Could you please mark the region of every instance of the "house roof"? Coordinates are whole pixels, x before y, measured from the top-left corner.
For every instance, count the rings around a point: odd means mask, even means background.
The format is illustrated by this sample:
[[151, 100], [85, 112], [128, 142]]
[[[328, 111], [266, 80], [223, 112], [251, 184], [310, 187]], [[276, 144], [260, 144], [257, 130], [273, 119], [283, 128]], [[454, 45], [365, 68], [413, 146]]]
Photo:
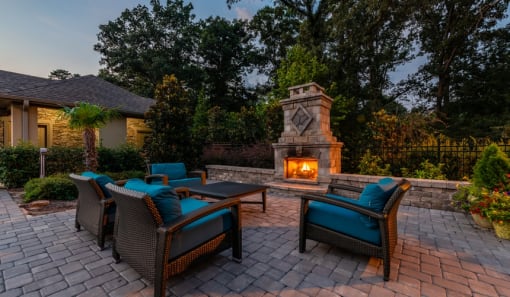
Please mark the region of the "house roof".
[[0, 98], [7, 98], [13, 100], [30, 100], [33, 105], [35, 103], [50, 106], [72, 106], [78, 101], [82, 101], [98, 105], [109, 108], [115, 108], [120, 112], [127, 115], [141, 117], [155, 101], [149, 98], [139, 96], [124, 89], [95, 76], [91, 75], [76, 77], [64, 80], [53, 80], [21, 74], [0, 70]]

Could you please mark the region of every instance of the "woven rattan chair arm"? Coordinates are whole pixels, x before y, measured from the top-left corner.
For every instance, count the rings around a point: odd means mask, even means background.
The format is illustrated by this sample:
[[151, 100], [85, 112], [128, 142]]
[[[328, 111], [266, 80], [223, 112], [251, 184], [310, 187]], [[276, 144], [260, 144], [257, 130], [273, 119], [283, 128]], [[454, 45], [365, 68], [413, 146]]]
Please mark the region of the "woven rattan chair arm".
[[158, 232], [169, 233], [173, 233], [194, 222], [201, 218], [213, 213], [222, 209], [227, 209], [233, 207], [231, 211], [235, 211], [239, 212], [240, 206], [240, 198], [229, 198], [216, 202], [212, 203], [205, 207], [198, 209], [178, 218], [177, 220], [173, 222], [158, 228]]
[[129, 180], [125, 179], [122, 179], [124, 180], [119, 180], [115, 181], [115, 185], [120, 186], [124, 186], [127, 182]]
[[152, 180], [157, 178], [158, 179], [162, 179], [163, 186], [164, 185], [168, 185], [168, 176], [164, 174], [153, 174], [149, 175], [146, 175], [144, 181], [149, 184], [152, 183]]
[[114, 204], [115, 204], [115, 202], [113, 198], [111, 197], [109, 198], [107, 198], [100, 200], [100, 203], [104, 205], [105, 207], [109, 207]]
[[353, 192], [357, 193], [361, 193], [363, 190], [363, 188], [361, 188], [349, 185], [339, 184], [329, 184], [328, 187], [328, 193], [333, 193], [334, 190], [340, 190]]
[[314, 195], [308, 194], [301, 197], [305, 202], [314, 201], [322, 202], [355, 211], [362, 214], [367, 215], [376, 219], [385, 219], [386, 216], [382, 213], [379, 213], [372, 210], [359, 205], [347, 202], [347, 201], [335, 199], [320, 195]]

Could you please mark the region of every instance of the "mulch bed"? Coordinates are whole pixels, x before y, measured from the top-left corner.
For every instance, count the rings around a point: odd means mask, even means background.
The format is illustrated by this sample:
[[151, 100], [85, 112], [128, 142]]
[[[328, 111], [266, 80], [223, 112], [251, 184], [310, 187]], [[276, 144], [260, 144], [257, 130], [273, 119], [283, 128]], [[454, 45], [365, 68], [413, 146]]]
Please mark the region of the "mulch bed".
[[23, 199], [24, 192], [22, 188], [18, 189], [7, 189], [12, 198], [18, 205], [23, 212], [27, 215], [31, 215], [35, 216], [38, 215], [42, 215], [74, 209], [76, 208], [76, 200], [72, 201], [52, 200], [46, 200], [36, 201], [29, 203], [24, 203], [22, 197]]

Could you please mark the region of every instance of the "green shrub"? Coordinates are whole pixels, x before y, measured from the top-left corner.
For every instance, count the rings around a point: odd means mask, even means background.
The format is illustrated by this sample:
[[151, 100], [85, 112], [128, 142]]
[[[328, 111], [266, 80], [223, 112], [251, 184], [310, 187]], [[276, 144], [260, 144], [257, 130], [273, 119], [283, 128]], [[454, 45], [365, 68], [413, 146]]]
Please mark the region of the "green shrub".
[[30, 179], [39, 176], [39, 149], [32, 145], [28, 144], [22, 144], [14, 147], [10, 147], [0, 148], [0, 182], [4, 184], [7, 188], [17, 188], [21, 187]]
[[[40, 177], [40, 157], [39, 148], [29, 144], [23, 144], [13, 147], [0, 148], [0, 183], [9, 188], [22, 188], [29, 180]], [[100, 162], [98, 171], [105, 172], [122, 172], [126, 176], [132, 175], [138, 177], [140, 171], [145, 171], [145, 163], [140, 153], [140, 150], [132, 146], [124, 145], [117, 148], [99, 148], [99, 160]], [[45, 161], [45, 176], [52, 176], [59, 173], [65, 176], [72, 172], [78, 173], [84, 171], [83, 148], [52, 147], [48, 149]]]
[[25, 184], [24, 188], [25, 194], [23, 200], [26, 203], [36, 200], [75, 200], [78, 196], [78, 190], [74, 184], [69, 178], [65, 177], [46, 177], [44, 178], [35, 178], [30, 180]]
[[108, 148], [102, 147], [98, 148], [98, 152], [99, 164], [98, 171], [103, 172], [112, 172], [135, 171], [145, 171], [145, 163], [144, 159], [141, 154], [141, 150], [131, 145], [125, 144], [127, 145], [122, 145], [115, 148]]
[[382, 159], [378, 156], [372, 155], [370, 150], [367, 150], [362, 157], [358, 166], [360, 171], [360, 174], [367, 175], [387, 176], [391, 176], [390, 165], [386, 164], [382, 165]]
[[84, 152], [83, 148], [75, 148], [63, 147], [56, 146], [48, 149], [46, 156], [46, 176], [54, 175], [55, 174], [60, 173], [79, 172], [84, 171]]
[[467, 185], [457, 185], [457, 191], [452, 196], [452, 200], [451, 205], [458, 209], [462, 209], [468, 213], [474, 201], [479, 197], [481, 197], [482, 189], [478, 188], [472, 184]]
[[498, 188], [501, 190], [509, 190], [507, 185], [508, 175], [510, 172], [510, 161], [507, 155], [500, 149], [498, 145], [493, 143], [485, 148], [480, 158], [476, 163], [473, 170], [473, 178], [472, 178], [474, 185], [480, 188], [485, 188], [491, 190]]
[[431, 163], [427, 159], [420, 164], [419, 168], [415, 170], [411, 173], [408, 169], [404, 168], [401, 169], [403, 177], [411, 177], [415, 178], [426, 179], [445, 180], [446, 176], [442, 172], [444, 164], [438, 164], [437, 166]]

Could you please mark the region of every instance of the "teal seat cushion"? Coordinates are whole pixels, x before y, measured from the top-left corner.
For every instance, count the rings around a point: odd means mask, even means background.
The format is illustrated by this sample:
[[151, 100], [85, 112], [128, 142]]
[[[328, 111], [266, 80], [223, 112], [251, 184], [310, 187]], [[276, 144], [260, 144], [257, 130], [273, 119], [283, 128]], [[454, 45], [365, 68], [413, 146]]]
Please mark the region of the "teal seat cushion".
[[151, 165], [151, 174], [162, 174], [167, 175], [169, 180], [182, 179], [186, 178], [187, 176], [186, 168], [184, 163], [157, 163]]
[[124, 188], [145, 193], [151, 198], [159, 212], [162, 219], [165, 224], [170, 222], [182, 215], [181, 206], [179, 199], [172, 187], [161, 185], [146, 184], [143, 180], [139, 179], [131, 179], [126, 182]]
[[[333, 199], [342, 200], [353, 204], [358, 205], [377, 212], [381, 212], [384, 207], [386, 203], [393, 193], [397, 187], [397, 183], [391, 178], [384, 178], [373, 184], [368, 184], [364, 189], [360, 195], [358, 199], [348, 198], [333, 194], [329, 193], [326, 196]], [[377, 228], [378, 224], [377, 220], [371, 217], [362, 214], [358, 214], [359, 220], [364, 223], [367, 227], [372, 228]]]
[[110, 183], [115, 184], [114, 180], [109, 177], [110, 176], [99, 174], [97, 174], [91, 171], [86, 171], [82, 173], [82, 176], [89, 177], [95, 180], [96, 183], [98, 184], [102, 191], [104, 196], [107, 198], [111, 198], [111, 194], [106, 187], [106, 184]]
[[[173, 237], [171, 245], [170, 258], [175, 258], [207, 241], [232, 228], [232, 213], [227, 209], [222, 209], [198, 220], [186, 226]], [[181, 199], [181, 204], [182, 214], [185, 215], [193, 211], [209, 205], [209, 203], [202, 200], [191, 198]]]
[[305, 219], [309, 222], [353, 237], [361, 240], [370, 242], [376, 245], [381, 245], [380, 233], [378, 229], [369, 227], [365, 224], [359, 223], [360, 217], [359, 213], [351, 210], [316, 201], [309, 202], [309, 208]]

